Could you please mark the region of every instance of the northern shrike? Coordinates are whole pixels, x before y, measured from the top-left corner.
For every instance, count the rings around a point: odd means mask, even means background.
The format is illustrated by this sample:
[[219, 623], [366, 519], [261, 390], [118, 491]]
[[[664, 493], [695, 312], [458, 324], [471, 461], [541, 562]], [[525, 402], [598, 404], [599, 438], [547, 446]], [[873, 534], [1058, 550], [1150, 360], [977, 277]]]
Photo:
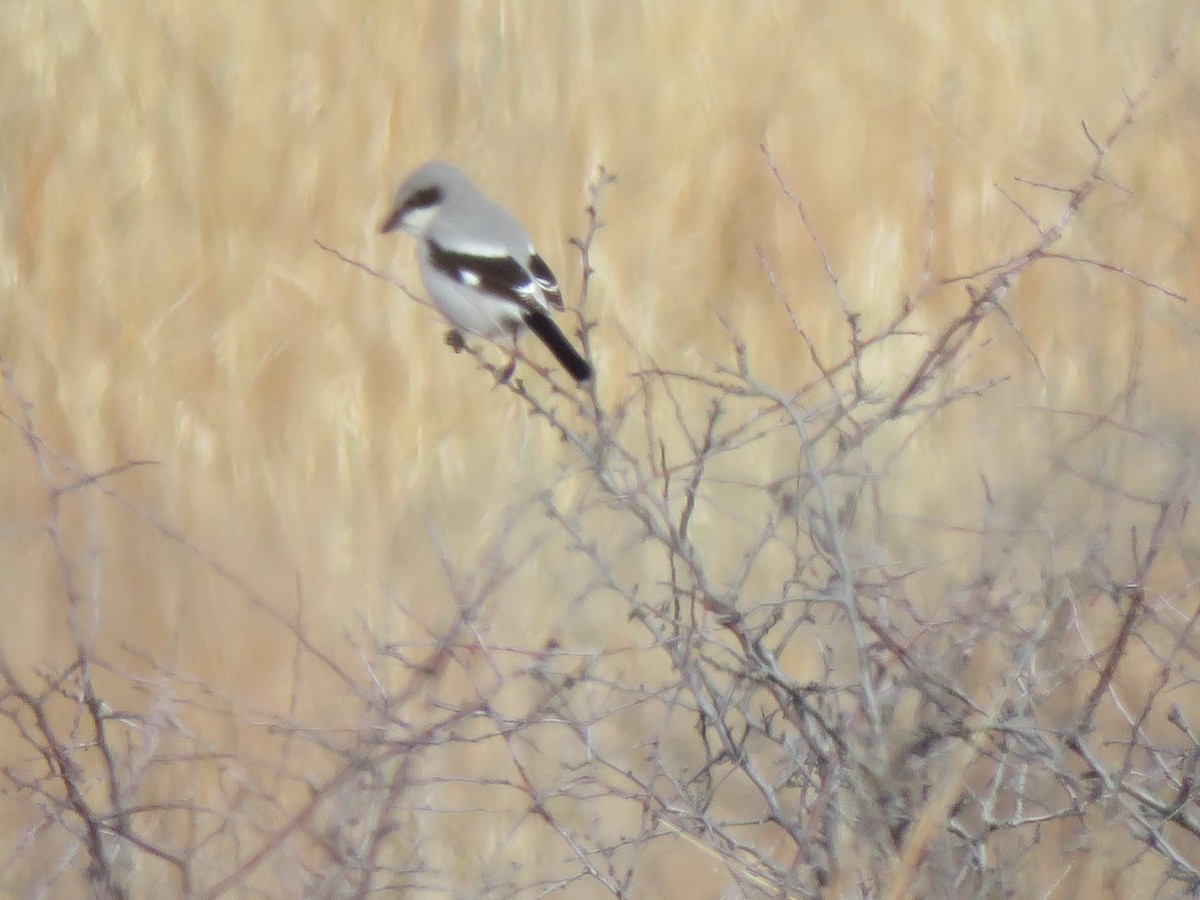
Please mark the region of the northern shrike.
[[[485, 198], [462, 172], [446, 162], [430, 161], [413, 172], [398, 189], [392, 209], [379, 227], [383, 234], [400, 228], [417, 238], [419, 271], [431, 300], [455, 328], [497, 341], [510, 340], [514, 349], [521, 329], [528, 326], [573, 378], [582, 383], [592, 377], [592, 366], [580, 355], [550, 317], [551, 311], [565, 309], [555, 275], [534, 249], [529, 235], [509, 212]], [[454, 344], [454, 332], [447, 337]]]

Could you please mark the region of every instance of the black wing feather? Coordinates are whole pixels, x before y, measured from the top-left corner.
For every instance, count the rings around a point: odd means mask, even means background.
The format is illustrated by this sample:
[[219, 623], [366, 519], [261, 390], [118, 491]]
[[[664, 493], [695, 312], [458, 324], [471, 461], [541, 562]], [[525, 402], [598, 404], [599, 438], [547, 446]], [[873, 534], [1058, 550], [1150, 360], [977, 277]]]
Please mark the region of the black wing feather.
[[433, 265], [445, 274], [462, 283], [476, 286], [492, 295], [508, 299], [525, 309], [533, 311], [540, 308], [535, 299], [536, 293], [534, 280], [529, 271], [516, 260], [509, 256], [482, 256], [448, 250], [434, 241], [429, 241], [430, 259]]
[[533, 253], [529, 261], [529, 269], [537, 280], [542, 289], [544, 297], [551, 306], [558, 310], [564, 310], [564, 304], [557, 280], [552, 271], [539, 254]]

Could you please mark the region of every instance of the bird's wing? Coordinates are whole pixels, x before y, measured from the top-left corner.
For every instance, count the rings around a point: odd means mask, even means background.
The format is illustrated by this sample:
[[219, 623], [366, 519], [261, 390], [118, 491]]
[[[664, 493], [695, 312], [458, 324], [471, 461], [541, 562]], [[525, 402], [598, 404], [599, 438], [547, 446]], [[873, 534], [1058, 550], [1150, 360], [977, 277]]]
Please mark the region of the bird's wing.
[[429, 242], [429, 261], [439, 271], [462, 284], [481, 290], [494, 297], [508, 300], [529, 311], [544, 311], [543, 296], [533, 275], [519, 262], [510, 255], [489, 256], [449, 249], [431, 238]]
[[454, 216], [444, 213], [436, 218], [426, 235], [431, 263], [446, 275], [464, 284], [479, 288], [499, 297], [509, 299], [526, 309], [547, 311], [564, 308], [557, 280], [547, 264], [533, 249], [528, 233], [506, 210], [486, 201], [472, 208], [459, 207]]
[[537, 281], [544, 298], [549, 305], [560, 311], [564, 309], [563, 298], [555, 275], [539, 254], [530, 250], [528, 265], [529, 270]]

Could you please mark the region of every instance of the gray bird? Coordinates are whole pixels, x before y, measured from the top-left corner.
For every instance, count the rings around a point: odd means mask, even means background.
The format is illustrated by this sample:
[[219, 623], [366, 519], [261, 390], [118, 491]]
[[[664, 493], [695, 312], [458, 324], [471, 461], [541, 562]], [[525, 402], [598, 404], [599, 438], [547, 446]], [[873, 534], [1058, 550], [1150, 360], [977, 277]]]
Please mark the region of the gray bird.
[[[556, 277], [533, 246], [529, 234], [511, 214], [482, 195], [462, 171], [443, 161], [430, 161], [413, 172], [398, 189], [392, 208], [380, 226], [381, 234], [400, 229], [417, 238], [419, 271], [431, 300], [455, 328], [498, 342], [511, 340], [513, 349], [523, 327], [533, 332], [575, 380], [582, 383], [593, 376], [592, 366], [581, 356], [551, 318], [552, 311], [565, 309]], [[452, 332], [450, 343], [461, 347], [461, 334], [454, 341]]]

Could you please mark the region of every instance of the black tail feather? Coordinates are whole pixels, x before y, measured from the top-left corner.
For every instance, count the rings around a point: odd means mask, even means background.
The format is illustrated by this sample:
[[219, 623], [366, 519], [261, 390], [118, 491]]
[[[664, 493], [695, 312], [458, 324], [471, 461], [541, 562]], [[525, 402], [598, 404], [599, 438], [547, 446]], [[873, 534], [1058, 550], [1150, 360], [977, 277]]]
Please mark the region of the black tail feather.
[[593, 374], [592, 367], [576, 350], [548, 315], [538, 312], [525, 314], [524, 322], [542, 341], [558, 361], [577, 382], [589, 381]]

